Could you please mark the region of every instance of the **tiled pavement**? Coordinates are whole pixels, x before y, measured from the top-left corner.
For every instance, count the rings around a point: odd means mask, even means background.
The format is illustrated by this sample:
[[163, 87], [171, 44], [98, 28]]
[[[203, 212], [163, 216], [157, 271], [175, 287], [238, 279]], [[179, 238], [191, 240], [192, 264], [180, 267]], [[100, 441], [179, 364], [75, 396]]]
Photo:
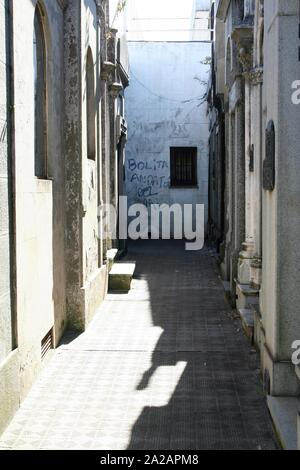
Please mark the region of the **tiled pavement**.
[[241, 329], [239, 321], [232, 319], [231, 312], [225, 301], [222, 286], [217, 276], [213, 259], [207, 249], [200, 252], [186, 252], [181, 242], [157, 242], [137, 242], [131, 246], [129, 258], [137, 261], [136, 276], [130, 293], [125, 295], [109, 294], [87, 332], [76, 338], [71, 333], [65, 337], [50, 363], [42, 373], [21, 408], [0, 440], [0, 448], [27, 449], [138, 449], [158, 450], [182, 449], [275, 449], [276, 445], [259, 377], [258, 361]]

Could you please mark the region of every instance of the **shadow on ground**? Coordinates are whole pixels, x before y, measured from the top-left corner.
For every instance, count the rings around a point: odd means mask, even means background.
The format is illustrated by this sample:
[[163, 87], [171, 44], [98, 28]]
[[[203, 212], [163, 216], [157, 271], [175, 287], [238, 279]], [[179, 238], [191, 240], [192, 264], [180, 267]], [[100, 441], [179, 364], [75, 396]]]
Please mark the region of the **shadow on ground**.
[[[161, 327], [163, 331], [152, 354], [152, 366], [145, 372], [136, 390], [145, 390], [157, 372], [166, 367], [180, 365], [181, 374], [171, 396], [165, 406], [151, 406], [144, 409], [132, 429], [131, 439], [128, 449], [182, 449], [186, 450], [199, 449], [275, 449], [276, 445], [259, 375], [258, 359], [241, 330], [239, 321], [232, 320], [231, 311], [225, 301], [222, 285], [218, 278], [216, 265], [213, 257], [207, 249], [197, 252], [186, 252], [182, 242], [174, 241], [170, 242], [140, 241], [130, 245], [128, 259], [136, 260], [136, 277], [147, 281], [150, 299], [152, 320], [154, 325]], [[162, 381], [161, 386], [162, 393], [165, 385]]]

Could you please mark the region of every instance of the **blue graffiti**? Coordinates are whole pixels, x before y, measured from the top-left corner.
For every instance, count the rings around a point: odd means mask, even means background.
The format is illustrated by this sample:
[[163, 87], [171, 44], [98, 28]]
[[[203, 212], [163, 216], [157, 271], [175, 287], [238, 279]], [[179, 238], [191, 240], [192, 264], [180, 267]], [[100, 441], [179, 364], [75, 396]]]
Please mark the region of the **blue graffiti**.
[[158, 160], [154, 159], [152, 162], [144, 161], [138, 161], [132, 158], [128, 160], [128, 167], [129, 171], [133, 172], [138, 171], [143, 171], [147, 170], [154, 171], [166, 169], [170, 168], [169, 167], [168, 162], [164, 160]]

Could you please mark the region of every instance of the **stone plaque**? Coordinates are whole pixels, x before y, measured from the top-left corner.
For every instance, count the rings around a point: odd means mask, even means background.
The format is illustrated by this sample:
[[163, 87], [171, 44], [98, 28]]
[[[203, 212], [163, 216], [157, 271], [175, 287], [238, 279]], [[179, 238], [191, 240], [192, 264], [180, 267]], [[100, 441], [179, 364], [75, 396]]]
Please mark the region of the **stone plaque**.
[[275, 128], [274, 123], [271, 119], [268, 124], [266, 131], [266, 155], [265, 159], [263, 163], [263, 188], [269, 191], [273, 191], [275, 187]]

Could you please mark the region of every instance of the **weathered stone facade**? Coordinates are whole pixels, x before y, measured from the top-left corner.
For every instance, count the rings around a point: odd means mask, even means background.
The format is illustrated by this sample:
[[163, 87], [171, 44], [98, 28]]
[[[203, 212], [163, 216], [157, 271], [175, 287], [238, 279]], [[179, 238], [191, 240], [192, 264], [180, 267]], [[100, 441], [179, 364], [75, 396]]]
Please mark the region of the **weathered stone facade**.
[[[299, 1], [267, 0], [246, 1], [220, 0], [212, 3], [215, 37], [211, 84], [209, 92], [209, 107], [211, 118], [211, 186], [216, 180], [223, 190], [216, 195], [215, 206], [211, 207], [210, 228], [212, 240], [219, 250], [221, 270], [232, 304], [237, 307], [246, 330], [260, 350], [262, 371], [266, 393], [272, 397], [300, 398], [299, 370], [292, 362], [292, 343], [300, 338], [300, 322], [298, 310], [300, 292], [298, 288], [299, 244], [299, 162], [300, 144], [298, 126], [300, 118], [300, 107], [292, 102], [292, 84], [300, 75], [299, 48]], [[296, 424], [300, 403], [296, 401], [293, 422], [296, 446]], [[225, 121], [225, 132], [221, 136], [216, 130], [221, 128]], [[217, 222], [219, 214], [223, 214], [224, 223]], [[275, 415], [274, 409], [270, 404], [271, 413]]]
[[[103, 238], [103, 203], [116, 203], [119, 188], [119, 173], [118, 148], [125, 143], [126, 130], [119, 135], [118, 126], [123, 118], [123, 112], [117, 104], [123, 97], [123, 88], [128, 85], [128, 63], [121, 58], [126, 57], [126, 42], [123, 34], [114, 29], [110, 17], [121, 17], [125, 12], [110, 11], [109, 0], [21, 0], [8, 0], [0, 3], [1, 40], [0, 153], [1, 270], [0, 287], [1, 318], [0, 325], [0, 430], [3, 429], [27, 393], [43, 364], [43, 355], [48, 346], [56, 347], [65, 329], [84, 330], [103, 299], [107, 288], [107, 251], [113, 244], [118, 248], [118, 242]], [[36, 160], [40, 159], [39, 174]]]

